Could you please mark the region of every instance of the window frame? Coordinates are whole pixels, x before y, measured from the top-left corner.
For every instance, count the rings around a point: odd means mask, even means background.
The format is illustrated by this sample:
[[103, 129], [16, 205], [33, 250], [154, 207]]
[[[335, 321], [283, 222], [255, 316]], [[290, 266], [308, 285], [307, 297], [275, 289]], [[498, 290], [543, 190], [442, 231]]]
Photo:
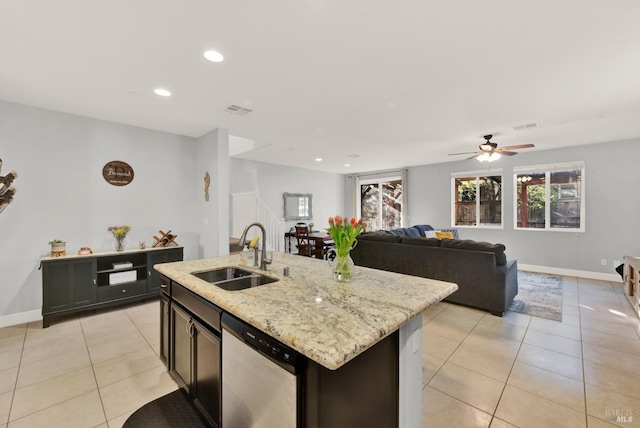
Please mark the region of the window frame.
[[[451, 173], [451, 193], [452, 197], [451, 204], [451, 227], [459, 228], [478, 229], [504, 229], [504, 202], [505, 190], [504, 173], [502, 169], [485, 170], [464, 172]], [[481, 206], [479, 182], [481, 178], [490, 177], [494, 177], [499, 176], [501, 180], [500, 217], [500, 223], [479, 223]], [[456, 225], [457, 214], [456, 209], [458, 194], [457, 195], [456, 179], [463, 178], [471, 178], [475, 176], [476, 184], [476, 208], [475, 213], [476, 223], [473, 225]]]
[[[405, 194], [406, 180], [401, 171], [389, 174], [377, 175], [373, 178], [357, 177], [356, 184], [356, 218], [362, 218], [362, 210], [361, 185], [378, 184], [382, 196], [382, 184], [391, 181], [401, 181], [403, 196], [401, 203], [402, 207], [401, 216], [401, 227], [406, 227], [406, 209], [405, 205], [406, 198]], [[381, 224], [382, 224], [383, 202], [383, 197], [380, 196], [378, 205]], [[371, 231], [373, 229], [367, 229], [367, 231]]]
[[[585, 202], [586, 198], [586, 167], [584, 161], [569, 162], [513, 167], [513, 230], [524, 231], [583, 233], [586, 231], [586, 206]], [[564, 171], [577, 171], [580, 171], [580, 228], [572, 228], [552, 227], [551, 222], [551, 174]], [[518, 175], [529, 173], [545, 174], [545, 228], [518, 227]]]

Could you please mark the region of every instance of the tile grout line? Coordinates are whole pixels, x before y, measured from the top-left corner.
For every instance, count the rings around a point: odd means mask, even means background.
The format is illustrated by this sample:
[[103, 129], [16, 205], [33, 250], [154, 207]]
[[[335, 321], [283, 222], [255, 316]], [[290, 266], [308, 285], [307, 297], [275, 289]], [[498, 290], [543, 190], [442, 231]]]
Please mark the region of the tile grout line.
[[[525, 328], [525, 332], [520, 341], [520, 344], [516, 353], [512, 364], [508, 374], [504, 383], [504, 385], [496, 403], [495, 410], [494, 408], [489, 427], [491, 425], [496, 417], [497, 410], [501, 402], [510, 378], [514, 367], [523, 344], [527, 333], [529, 330], [531, 323], [533, 319], [533, 316], [530, 316], [529, 320]], [[505, 420], [505, 422], [515, 426], [514, 424], [510, 422]]]
[[14, 383], [13, 388], [11, 399], [9, 407], [9, 411], [7, 415], [6, 426], [9, 426], [9, 422], [11, 421], [11, 415], [15, 398], [15, 396], [17, 389], [17, 385], [19, 377], [22, 364], [22, 360], [24, 355], [24, 350], [26, 341], [26, 337], [28, 332], [28, 327], [29, 323], [25, 323], [25, 329], [23, 335], [22, 344], [20, 352], [20, 356], [18, 364], [16, 376]]
[[84, 327], [81, 319], [78, 319], [87, 351], [91, 365], [91, 368], [96, 386], [96, 391], [97, 391], [105, 422], [108, 427], [108, 421], [102, 395], [100, 389], [95, 371], [94, 363], [87, 343], [87, 339]]

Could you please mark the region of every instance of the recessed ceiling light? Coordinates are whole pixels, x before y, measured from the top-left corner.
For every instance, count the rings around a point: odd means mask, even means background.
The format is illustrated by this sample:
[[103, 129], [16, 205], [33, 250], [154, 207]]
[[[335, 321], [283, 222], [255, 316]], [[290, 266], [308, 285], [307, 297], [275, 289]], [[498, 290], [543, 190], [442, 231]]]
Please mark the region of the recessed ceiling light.
[[165, 89], [159, 88], [154, 90], [154, 93], [160, 96], [167, 97], [171, 96], [171, 92]]
[[323, 159], [318, 157], [319, 158], [315, 158], [315, 161], [318, 162], [322, 162]]
[[350, 165], [352, 164], [348, 164], [348, 163], [343, 166], [348, 167], [352, 166]]
[[204, 53], [205, 58], [210, 61], [213, 62], [217, 62], [215, 63], [221, 62], [224, 60], [224, 56], [218, 52], [217, 51], [209, 50]]

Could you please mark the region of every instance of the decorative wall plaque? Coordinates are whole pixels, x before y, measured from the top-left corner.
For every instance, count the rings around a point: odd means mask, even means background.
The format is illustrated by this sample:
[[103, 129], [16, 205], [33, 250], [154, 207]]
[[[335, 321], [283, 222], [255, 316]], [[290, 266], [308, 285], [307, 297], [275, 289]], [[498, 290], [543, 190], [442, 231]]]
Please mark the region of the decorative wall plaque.
[[106, 181], [111, 184], [115, 186], [124, 186], [132, 182], [134, 178], [134, 172], [132, 167], [128, 164], [124, 162], [120, 161], [111, 161], [106, 164], [103, 168], [103, 176]]

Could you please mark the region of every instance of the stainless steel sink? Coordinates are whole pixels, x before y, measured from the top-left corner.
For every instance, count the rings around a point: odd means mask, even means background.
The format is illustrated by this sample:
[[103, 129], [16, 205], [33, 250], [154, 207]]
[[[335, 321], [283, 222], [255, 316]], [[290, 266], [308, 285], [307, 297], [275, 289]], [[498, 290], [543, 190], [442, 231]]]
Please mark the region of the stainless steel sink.
[[195, 276], [225, 290], [234, 291], [255, 287], [271, 283], [277, 281], [277, 279], [264, 275], [258, 274], [254, 272], [234, 267], [228, 267], [213, 270], [191, 273]]

